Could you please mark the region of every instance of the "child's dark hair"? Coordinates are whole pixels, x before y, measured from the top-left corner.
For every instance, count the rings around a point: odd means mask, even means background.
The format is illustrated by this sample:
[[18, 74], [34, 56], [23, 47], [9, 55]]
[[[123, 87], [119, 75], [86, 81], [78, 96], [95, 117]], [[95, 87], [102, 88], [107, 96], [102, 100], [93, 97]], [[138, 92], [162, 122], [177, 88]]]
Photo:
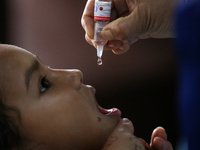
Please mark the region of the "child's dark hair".
[[6, 112], [10, 110], [10, 108], [9, 108], [3, 104], [3, 93], [1, 89], [0, 90], [0, 150], [11, 150], [15, 149], [15, 150], [19, 149], [20, 142], [20, 138], [19, 134], [14, 131], [13, 130], [10, 125], [11, 124], [10, 120], [11, 122], [12, 117], [7, 115]]

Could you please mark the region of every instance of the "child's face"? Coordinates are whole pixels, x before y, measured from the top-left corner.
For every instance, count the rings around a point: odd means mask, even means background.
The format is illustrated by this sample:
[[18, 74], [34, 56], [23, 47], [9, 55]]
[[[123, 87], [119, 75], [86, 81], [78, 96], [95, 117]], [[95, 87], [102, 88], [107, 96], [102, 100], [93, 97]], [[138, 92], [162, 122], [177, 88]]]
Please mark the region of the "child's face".
[[81, 149], [98, 149], [106, 140], [108, 136], [114, 129], [120, 119], [121, 114], [119, 110], [113, 110], [113, 112], [109, 113], [104, 110], [99, 110], [95, 100], [95, 89], [90, 86], [82, 84], [83, 74], [78, 70], [59, 70], [51, 69], [46, 66], [32, 54], [17, 47], [1, 45], [0, 48], [0, 84], [4, 91], [5, 96], [4, 103], [6, 106], [10, 106], [16, 109], [21, 113], [15, 121], [16, 126], [19, 128], [20, 134], [25, 142], [25, 145], [37, 146], [43, 149], [74, 149], [72, 150]]

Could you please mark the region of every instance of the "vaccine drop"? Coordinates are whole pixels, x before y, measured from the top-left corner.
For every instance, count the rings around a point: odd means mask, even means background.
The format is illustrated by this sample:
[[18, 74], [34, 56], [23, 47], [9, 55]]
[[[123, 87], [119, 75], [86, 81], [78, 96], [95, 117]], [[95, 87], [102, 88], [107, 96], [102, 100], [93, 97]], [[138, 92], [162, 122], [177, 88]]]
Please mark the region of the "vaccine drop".
[[97, 64], [100, 65], [102, 65], [102, 59], [100, 58], [97, 59]]

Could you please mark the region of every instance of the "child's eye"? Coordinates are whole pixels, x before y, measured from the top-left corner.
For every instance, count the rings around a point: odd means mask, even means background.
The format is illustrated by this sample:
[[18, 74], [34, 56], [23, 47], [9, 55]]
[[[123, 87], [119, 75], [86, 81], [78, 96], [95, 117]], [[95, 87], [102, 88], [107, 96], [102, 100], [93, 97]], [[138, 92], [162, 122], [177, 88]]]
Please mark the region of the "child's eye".
[[47, 78], [45, 77], [44, 76], [41, 80], [40, 87], [40, 91], [41, 93], [45, 91], [49, 88], [50, 88], [51, 85], [49, 81], [45, 79]]

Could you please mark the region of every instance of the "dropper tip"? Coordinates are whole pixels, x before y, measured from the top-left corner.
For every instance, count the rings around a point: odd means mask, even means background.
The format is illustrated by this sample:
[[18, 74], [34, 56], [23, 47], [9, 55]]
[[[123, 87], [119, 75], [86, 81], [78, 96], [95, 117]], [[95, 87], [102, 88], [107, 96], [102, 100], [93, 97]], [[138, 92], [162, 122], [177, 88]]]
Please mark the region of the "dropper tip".
[[97, 45], [97, 55], [100, 59], [101, 58], [103, 53], [104, 45]]

